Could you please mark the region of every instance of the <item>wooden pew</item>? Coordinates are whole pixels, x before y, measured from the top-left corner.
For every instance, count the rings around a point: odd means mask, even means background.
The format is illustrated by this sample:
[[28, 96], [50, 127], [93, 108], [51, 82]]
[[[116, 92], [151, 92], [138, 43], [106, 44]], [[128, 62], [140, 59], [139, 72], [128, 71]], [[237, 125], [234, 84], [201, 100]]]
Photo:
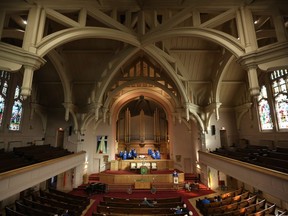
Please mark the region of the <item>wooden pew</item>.
[[19, 168], [33, 164], [33, 162], [23, 158], [19, 157], [20, 158], [14, 157], [16, 158], [5, 159], [7, 160], [1, 160], [0, 165], [0, 173], [9, 171], [15, 169]]
[[28, 199], [24, 197], [23, 202], [26, 206], [29, 206], [35, 209], [42, 210], [44, 210], [46, 212], [52, 212], [50, 213], [61, 215], [66, 209], [61, 208], [52, 206], [51, 205], [43, 204], [39, 203], [41, 202], [36, 202]]
[[49, 212], [46, 212], [41, 210], [35, 209], [29, 206], [27, 206], [20, 201], [15, 201], [16, 209], [18, 211], [26, 215], [33, 216], [54, 216], [54, 214]]
[[248, 216], [260, 216], [271, 215], [275, 215], [276, 204], [273, 204], [275, 205], [271, 205], [270, 207], [264, 209], [251, 214], [248, 214]]
[[[239, 188], [239, 189], [229, 192], [225, 193], [220, 195], [222, 201], [216, 202], [214, 202], [214, 197], [208, 197], [209, 201], [210, 199], [210, 204], [208, 204], [204, 207], [201, 199], [196, 200], [196, 206], [198, 209], [205, 208], [211, 206], [217, 207], [223, 205], [225, 203], [226, 204], [230, 204], [232, 201], [232, 197], [234, 197], [243, 193], [243, 188]], [[224, 200], [224, 203], [221, 203], [223, 202]]]
[[[231, 210], [233, 209], [225, 209], [225, 210], [221, 212], [217, 211], [217, 213], [215, 212], [211, 213], [214, 215], [212, 216], [243, 216], [249, 213], [251, 213], [255, 211], [256, 210], [256, 206], [259, 205], [259, 207], [261, 207], [265, 206], [265, 202], [267, 201], [263, 200], [261, 201], [256, 204], [255, 201], [256, 203], [257, 196], [255, 195], [245, 200], [234, 204], [238, 204], [238, 205], [237, 209]], [[231, 206], [232, 208], [234, 207], [232, 206]]]
[[[92, 213], [92, 216], [127, 216], [125, 215], [130, 216], [132, 216], [132, 214], [124, 214], [112, 213], [108, 215], [105, 213]], [[172, 214], [157, 214], [157, 216], [175, 216], [176, 214], [174, 213], [170, 213]], [[176, 215], [179, 216], [184, 216], [188, 214], [183, 213], [182, 214], [178, 214]], [[145, 214], [145, 216], [154, 216], [154, 214]], [[140, 213], [139, 215], [141, 215]]]
[[82, 202], [87, 205], [91, 204], [90, 203], [90, 199], [87, 197], [70, 194], [62, 191], [56, 190], [58, 189], [49, 188], [49, 190], [48, 188], [49, 192], [55, 194], [66, 197], [71, 199], [78, 200], [81, 202]]
[[[257, 196], [255, 195], [252, 197], [248, 198], [244, 200], [239, 199], [240, 201], [238, 202], [232, 202], [231, 204], [223, 205], [222, 205], [218, 207], [210, 207], [206, 209], [203, 209], [201, 213], [204, 215], [211, 215], [228, 212], [233, 211], [237, 209], [243, 208], [248, 206], [256, 201]], [[242, 195], [239, 195], [235, 197], [237, 197]]]
[[154, 207], [146, 208], [131, 208], [129, 209], [120, 207], [116, 207], [104, 206], [98, 205], [97, 208], [97, 212], [100, 213], [112, 214], [113, 213], [131, 215], [142, 215], [147, 214], [154, 215], [165, 214], [169, 214], [174, 213], [174, 210], [170, 208], [152, 208]]
[[[104, 193], [108, 192], [109, 188], [108, 190], [108, 185], [103, 183], [91, 183], [87, 185], [86, 184], [85, 190], [88, 195], [91, 195], [96, 193], [96, 194], [100, 193]], [[129, 184], [128, 188], [132, 189], [130, 188], [132, 188], [131, 184]], [[115, 191], [110, 185], [110, 192], [112, 189], [112, 191], [114, 190]], [[119, 190], [119, 186], [117, 184], [117, 190]], [[128, 190], [127, 188], [123, 190], [127, 191]], [[126, 185], [125, 188], [127, 185], [126, 183]]]
[[72, 204], [74, 205], [78, 205], [80, 209], [84, 210], [90, 202], [90, 200], [88, 204], [87, 200], [82, 200], [76, 199], [69, 197], [59, 195], [52, 193], [46, 191], [40, 190], [40, 195], [43, 197], [47, 197], [51, 199], [52, 199], [66, 203]]
[[248, 215], [255, 212], [256, 211], [260, 210], [260, 209], [265, 207], [266, 201], [264, 198], [263, 200], [262, 200], [255, 204], [249, 205], [251, 206], [246, 207], [246, 215]]
[[286, 211], [280, 212], [280, 214], [278, 209], [278, 216], [287, 216], [288, 214], [288, 212]]
[[288, 172], [288, 168], [287, 170], [288, 164], [288, 160], [284, 160], [275, 158], [264, 157], [262, 156], [258, 156], [257, 159], [258, 162], [262, 163], [264, 167], [266, 167], [277, 170], [284, 172]]
[[[113, 197], [103, 196], [103, 201], [112, 202], [130, 203], [135, 203], [137, 204], [142, 202], [144, 198], [123, 198]], [[146, 199], [150, 202], [156, 201], [157, 203], [178, 202], [182, 202], [182, 197], [178, 196], [180, 197], [163, 198], [148, 198]]]
[[[227, 198], [221, 201], [212, 201], [211, 203], [207, 204], [205, 204], [201, 206], [201, 204], [198, 204], [199, 207], [197, 208], [201, 211], [200, 212], [204, 214], [205, 213], [209, 212], [210, 210], [207, 209], [214, 208], [218, 207], [219, 208], [223, 206], [231, 204], [237, 202], [241, 201], [242, 197], [244, 198], [249, 196], [249, 192], [244, 192], [243, 194], [237, 195], [233, 197], [229, 197], [225, 196]], [[229, 194], [231, 194], [231, 195], [236, 193], [234, 192]], [[197, 204], [196, 205], [197, 207]]]
[[6, 216], [26, 216], [26, 215], [19, 212], [11, 208], [7, 207], [5, 207], [5, 212]]
[[284, 153], [272, 151], [271, 150], [268, 154], [268, 157], [273, 158], [284, 160], [288, 160], [288, 153]]
[[[104, 206], [118, 207], [131, 208], [151, 208], [147, 205], [142, 203], [143, 200], [138, 203], [130, 203], [112, 202], [101, 201], [100, 200], [99, 205]], [[153, 203], [155, 209], [156, 208], [174, 208], [178, 206], [183, 206], [184, 203], [182, 202], [168, 202], [166, 203]]]
[[69, 210], [70, 214], [75, 215], [81, 215], [82, 211], [82, 209], [78, 207], [80, 206], [70, 204], [68, 203], [58, 201], [50, 199], [45, 197], [37, 196], [33, 196], [33, 200], [36, 201], [38, 201], [44, 204], [46, 204], [60, 208]]

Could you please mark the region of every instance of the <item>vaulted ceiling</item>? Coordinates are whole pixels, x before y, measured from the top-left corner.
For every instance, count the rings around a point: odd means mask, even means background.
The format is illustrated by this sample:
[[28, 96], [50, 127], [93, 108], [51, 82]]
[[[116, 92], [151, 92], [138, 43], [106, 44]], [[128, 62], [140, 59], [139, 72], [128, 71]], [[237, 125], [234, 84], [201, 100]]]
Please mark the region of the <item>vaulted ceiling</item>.
[[[25, 1], [13, 0], [7, 2], [6, 20], [1, 41], [21, 47], [26, 26], [21, 21], [28, 19], [28, 8], [34, 4], [43, 5], [43, 9], [46, 13], [43, 39], [51, 37], [61, 31], [79, 29], [86, 30], [88, 34], [72, 38], [58, 45], [43, 56], [47, 63], [35, 72], [33, 81], [37, 94], [36, 99], [39, 104], [48, 107], [62, 107], [65, 100], [65, 94], [63, 90], [63, 80], [68, 81], [72, 103], [79, 108], [80, 112], [84, 112], [94, 98], [99, 96], [96, 91], [105, 91], [100, 101], [105, 104], [105, 99], [111, 97], [111, 104], [120, 95], [134, 88], [156, 91], [161, 95], [169, 100], [175, 96], [174, 106], [176, 107], [185, 102], [178, 85], [182, 86], [189, 101], [199, 107], [206, 107], [215, 100], [215, 91], [219, 91], [219, 101], [222, 107], [232, 108], [246, 103], [250, 100], [247, 73], [239, 64], [236, 57], [225, 47], [211, 37], [204, 36], [217, 32], [227, 35], [233, 40], [241, 42], [236, 10], [244, 5], [250, 7], [253, 12], [253, 19], [257, 20], [255, 27], [257, 39], [259, 47], [275, 42], [275, 29], [270, 15], [263, 11], [268, 11], [270, 6], [260, 1], [246, 1], [242, 0], [232, 1], [162, 0], [105, 0], [69, 1], [69, 5], [64, 1], [29, 0]], [[132, 44], [130, 38], [118, 39], [119, 35], [110, 34], [109, 37], [89, 35], [93, 28], [102, 29], [118, 29], [138, 41], [140, 45]], [[148, 69], [158, 75], [145, 77], [144, 71]], [[162, 31], [167, 33], [154, 40], [152, 36]], [[283, 12], [283, 18], [287, 23], [287, 7]], [[182, 33], [173, 34], [174, 29], [181, 29]], [[197, 26], [202, 30], [208, 33], [199, 32], [195, 30]], [[102, 90], [103, 82], [110, 82]], [[163, 65], [162, 57], [168, 64]], [[11, 9], [13, 4], [18, 10]], [[194, 33], [186, 34], [186, 30]], [[39, 40], [39, 47], [43, 43]], [[85, 15], [85, 21], [81, 20]], [[142, 44], [147, 40], [147, 44]], [[166, 70], [172, 68], [170, 72]], [[129, 58], [125, 59], [126, 54]]]

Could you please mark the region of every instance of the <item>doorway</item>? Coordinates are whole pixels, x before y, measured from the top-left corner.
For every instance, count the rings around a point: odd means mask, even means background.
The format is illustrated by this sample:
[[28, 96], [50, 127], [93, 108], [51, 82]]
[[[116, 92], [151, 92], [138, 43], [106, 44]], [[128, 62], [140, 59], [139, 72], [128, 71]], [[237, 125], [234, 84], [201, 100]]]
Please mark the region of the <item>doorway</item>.
[[221, 129], [220, 132], [220, 137], [221, 147], [223, 148], [227, 148], [228, 147], [228, 143], [227, 139], [228, 141], [227, 134], [227, 133], [225, 129]]
[[64, 130], [61, 128], [60, 127], [57, 131], [56, 136], [56, 147], [63, 148], [64, 146]]

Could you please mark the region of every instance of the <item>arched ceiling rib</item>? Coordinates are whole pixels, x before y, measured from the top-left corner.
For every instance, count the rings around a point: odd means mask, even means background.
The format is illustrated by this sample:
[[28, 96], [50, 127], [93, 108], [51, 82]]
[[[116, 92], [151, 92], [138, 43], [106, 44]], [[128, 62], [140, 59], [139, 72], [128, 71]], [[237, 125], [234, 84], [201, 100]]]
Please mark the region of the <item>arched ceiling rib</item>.
[[[153, 64], [159, 65], [175, 85], [180, 96], [173, 106], [185, 107], [186, 102], [201, 107], [206, 107], [215, 99], [220, 102], [225, 100], [226, 107], [233, 107], [240, 104], [241, 100], [235, 102], [234, 97], [227, 92], [233, 92], [240, 86], [242, 95], [244, 91], [245, 74], [233, 58], [225, 67], [219, 64], [223, 57], [223, 50], [229, 51], [236, 58], [244, 54], [243, 39], [237, 40], [235, 29], [235, 11], [239, 5], [234, 3], [223, 2], [223, 9], [210, 7], [204, 11], [205, 5], [202, 1], [193, 2], [187, 1], [180, 1], [175, 8], [175, 2], [170, 1], [171, 8], [164, 7], [166, 1], [151, 1], [147, 2], [143, 1], [140, 5], [134, 2], [129, 10], [123, 5], [119, 5], [111, 11], [109, 0], [91, 4], [91, 8], [81, 8], [79, 15], [75, 8], [79, 7], [79, 2], [73, 0], [74, 10], [56, 9], [52, 7], [53, 3], [44, 1], [44, 5], [48, 4], [42, 9], [47, 12], [51, 27], [59, 31], [51, 31], [34, 47], [42, 58], [55, 48], [67, 66], [60, 75], [59, 81], [64, 87], [65, 101], [75, 101], [77, 106], [88, 108], [91, 101], [107, 105], [103, 99], [118, 73], [122, 73], [125, 65], [130, 64], [135, 55], [139, 53], [152, 60]], [[51, 66], [41, 68], [46, 71], [41, 74], [48, 76]], [[3, 32], [3, 35], [10, 35], [8, 30]], [[58, 30], [61, 25], [67, 28], [63, 30]], [[141, 11], [141, 5], [148, 10]], [[225, 75], [218, 74], [226, 70]], [[216, 6], [220, 2], [211, 4]], [[19, 34], [14, 37], [19, 39]], [[199, 4], [203, 5], [195, 9]], [[58, 63], [52, 63], [59, 67]]]

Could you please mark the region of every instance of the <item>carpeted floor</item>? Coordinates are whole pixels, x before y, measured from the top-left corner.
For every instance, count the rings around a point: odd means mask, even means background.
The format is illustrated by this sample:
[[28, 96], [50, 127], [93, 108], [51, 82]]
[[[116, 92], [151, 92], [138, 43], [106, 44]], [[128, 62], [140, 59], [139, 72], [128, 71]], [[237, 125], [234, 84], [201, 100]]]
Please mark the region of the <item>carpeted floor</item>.
[[[129, 194], [125, 192], [110, 192], [103, 194], [95, 194], [91, 196], [90, 195], [91, 203], [89, 207], [83, 216], [91, 216], [92, 212], [96, 212], [98, 203], [102, 200], [103, 196], [119, 197], [128, 198], [145, 198], [143, 197], [152, 198], [164, 198], [170, 197], [181, 196], [186, 204], [189, 210], [193, 211], [193, 216], [199, 216], [198, 212], [192, 204], [193, 204], [193, 200], [194, 200], [199, 197], [214, 193], [214, 191], [208, 189], [203, 185], [201, 185], [202, 190], [197, 190], [188, 192], [184, 190], [162, 191], [157, 191], [156, 194], [152, 194], [149, 190], [133, 190], [132, 194]], [[87, 196], [86, 192], [82, 189], [84, 187], [78, 187], [81, 189], [76, 189], [72, 191], [71, 192], [71, 193], [76, 195]]]

